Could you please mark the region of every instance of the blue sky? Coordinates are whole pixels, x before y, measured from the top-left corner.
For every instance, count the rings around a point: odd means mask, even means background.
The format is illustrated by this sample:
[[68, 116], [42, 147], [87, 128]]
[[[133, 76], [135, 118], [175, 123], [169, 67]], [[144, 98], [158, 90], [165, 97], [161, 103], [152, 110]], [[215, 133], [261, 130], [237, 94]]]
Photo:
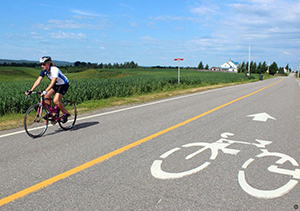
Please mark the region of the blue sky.
[[230, 59], [239, 62], [248, 61], [249, 44], [251, 47], [251, 60], [258, 62], [264, 61], [271, 62], [275, 61], [280, 66], [285, 67], [288, 62], [295, 71], [300, 61], [300, 0], [218, 0], [214, 1], [206, 0], [154, 0], [150, 1], [136, 0], [90, 0], [78, 1], [61, 0], [45, 1], [1, 0], [0, 21], [1, 26], [0, 41], [0, 59], [18, 59], [37, 60], [44, 55], [50, 55], [53, 59], [73, 62], [80, 61], [101, 63], [133, 61], [142, 66], [176, 66], [174, 58], [181, 57], [185, 59], [181, 65], [186, 66], [197, 66], [200, 61], [211, 66], [219, 66]]

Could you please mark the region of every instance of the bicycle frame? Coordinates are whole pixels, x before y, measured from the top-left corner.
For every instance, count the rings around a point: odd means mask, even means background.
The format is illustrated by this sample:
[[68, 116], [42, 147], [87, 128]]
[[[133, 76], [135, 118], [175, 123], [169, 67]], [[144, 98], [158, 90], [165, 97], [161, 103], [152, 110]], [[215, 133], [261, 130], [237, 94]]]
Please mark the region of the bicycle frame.
[[[41, 107], [39, 108], [45, 108], [52, 119], [52, 122], [56, 122], [62, 119], [62, 117], [59, 117], [57, 116], [60, 110], [56, 105], [53, 108], [51, 105], [51, 101], [53, 101], [53, 99], [52, 98], [48, 98], [46, 99], [50, 101], [50, 105], [46, 104], [44, 96], [41, 96], [41, 100], [40, 103]], [[55, 115], [52, 114], [55, 113]]]
[[[47, 112], [50, 116], [52, 118], [51, 122], [55, 123], [62, 119], [62, 115], [61, 117], [56, 116], [58, 115], [53, 115], [53, 113], [58, 114], [60, 110], [59, 109], [56, 105], [53, 108], [51, 105], [51, 101], [53, 101], [53, 99], [52, 98], [48, 98], [46, 99], [50, 101], [50, 105], [49, 105], [44, 101], [46, 101], [44, 96], [40, 96], [40, 100], [39, 104], [40, 106], [37, 111], [37, 117], [42, 117], [42, 112], [43, 108], [45, 108]], [[33, 94], [41, 94], [40, 90], [39, 92], [33, 92]], [[32, 100], [33, 100], [29, 95], [28, 97]], [[46, 119], [47, 123], [48, 123], [48, 118], [47, 121]]]

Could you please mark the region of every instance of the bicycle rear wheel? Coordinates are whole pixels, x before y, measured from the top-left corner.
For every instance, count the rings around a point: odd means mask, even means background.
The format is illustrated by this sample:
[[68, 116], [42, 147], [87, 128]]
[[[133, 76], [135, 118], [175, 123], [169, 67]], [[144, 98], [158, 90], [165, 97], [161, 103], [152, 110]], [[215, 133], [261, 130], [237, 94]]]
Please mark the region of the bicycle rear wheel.
[[[24, 128], [26, 132], [30, 137], [35, 138], [40, 137], [46, 132], [48, 125], [48, 119], [45, 119], [43, 118], [47, 113], [46, 109], [42, 107], [38, 104], [35, 104], [28, 108], [28, 109], [25, 114], [24, 121]], [[42, 112], [41, 110], [42, 108]]]
[[[68, 117], [68, 121], [64, 123], [60, 121], [58, 121], [58, 122], [60, 126], [63, 130], [69, 130], [74, 127], [76, 121], [77, 115], [77, 111], [76, 107], [74, 103], [68, 100], [65, 100], [67, 101], [63, 102], [65, 109], [69, 112], [70, 116]], [[60, 113], [62, 112], [60, 111], [59, 111]]]

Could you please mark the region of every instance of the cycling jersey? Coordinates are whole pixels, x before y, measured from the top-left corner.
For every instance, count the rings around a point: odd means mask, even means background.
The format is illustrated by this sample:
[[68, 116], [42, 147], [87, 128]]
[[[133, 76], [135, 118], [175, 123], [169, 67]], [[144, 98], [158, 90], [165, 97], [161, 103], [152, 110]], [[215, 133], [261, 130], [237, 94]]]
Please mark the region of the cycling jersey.
[[39, 76], [44, 77], [45, 75], [49, 78], [48, 79], [52, 80], [52, 78], [57, 78], [56, 83], [54, 84], [59, 85], [67, 84], [69, 81], [67, 77], [60, 71], [60, 69], [54, 66], [50, 66], [49, 68], [49, 72], [45, 71], [47, 70], [42, 70]]

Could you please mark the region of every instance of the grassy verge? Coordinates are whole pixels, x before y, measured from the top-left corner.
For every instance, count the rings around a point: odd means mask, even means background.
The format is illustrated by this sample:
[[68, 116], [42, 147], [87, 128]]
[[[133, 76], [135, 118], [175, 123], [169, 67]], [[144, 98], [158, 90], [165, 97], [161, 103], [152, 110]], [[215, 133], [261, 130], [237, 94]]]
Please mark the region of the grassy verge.
[[[86, 114], [90, 112], [94, 112], [97, 110], [117, 106], [128, 105], [132, 105], [162, 99], [170, 97], [179, 95], [192, 93], [228, 86], [240, 84], [245, 82], [239, 82], [237, 83], [231, 83], [208, 86], [197, 87], [185, 89], [181, 89], [170, 91], [151, 94], [138, 95], [134, 95], [129, 97], [114, 97], [106, 99], [100, 100], [92, 100], [86, 101], [78, 105], [77, 104], [78, 115]], [[21, 127], [23, 127], [23, 122], [24, 114], [9, 114], [4, 116], [0, 120], [0, 131]]]

